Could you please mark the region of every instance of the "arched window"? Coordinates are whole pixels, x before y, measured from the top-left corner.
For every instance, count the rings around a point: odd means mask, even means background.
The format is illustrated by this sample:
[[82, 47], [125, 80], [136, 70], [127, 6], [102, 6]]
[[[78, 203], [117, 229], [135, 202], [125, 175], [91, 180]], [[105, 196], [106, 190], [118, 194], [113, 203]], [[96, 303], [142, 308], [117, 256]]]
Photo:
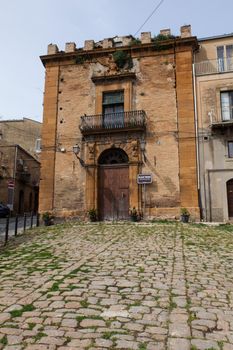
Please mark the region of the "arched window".
[[105, 150], [101, 155], [100, 155], [98, 163], [101, 165], [120, 164], [126, 164], [129, 162], [128, 155], [122, 149], [118, 148], [113, 148]]

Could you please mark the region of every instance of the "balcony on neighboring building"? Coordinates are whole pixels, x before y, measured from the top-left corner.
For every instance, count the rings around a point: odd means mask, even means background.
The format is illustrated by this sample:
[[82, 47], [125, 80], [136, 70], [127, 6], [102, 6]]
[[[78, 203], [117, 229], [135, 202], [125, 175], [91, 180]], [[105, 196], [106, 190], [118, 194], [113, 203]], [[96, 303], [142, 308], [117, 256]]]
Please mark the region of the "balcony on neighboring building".
[[198, 76], [210, 74], [233, 72], [233, 57], [226, 57], [228, 58], [215, 59], [207, 60], [195, 63], [195, 72], [196, 76]]
[[92, 134], [105, 133], [127, 131], [144, 131], [146, 124], [146, 115], [145, 111], [141, 110], [134, 111], [123, 112], [99, 114], [100, 115], [81, 116], [81, 120], [80, 129], [83, 134]]
[[220, 130], [222, 132], [225, 130], [232, 130], [233, 128], [233, 120], [228, 120], [230, 121], [225, 121], [213, 122], [211, 125], [212, 130], [215, 131]]

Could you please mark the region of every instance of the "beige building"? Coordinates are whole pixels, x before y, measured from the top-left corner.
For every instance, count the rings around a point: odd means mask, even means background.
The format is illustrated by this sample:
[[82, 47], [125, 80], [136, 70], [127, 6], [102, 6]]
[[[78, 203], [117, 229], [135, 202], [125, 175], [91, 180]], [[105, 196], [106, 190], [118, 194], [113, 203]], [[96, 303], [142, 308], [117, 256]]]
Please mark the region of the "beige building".
[[41, 133], [42, 123], [28, 118], [22, 118], [24, 119], [10, 120], [0, 120], [0, 146], [2, 141], [12, 145], [13, 144], [17, 144], [19, 145], [33, 156], [33, 157], [38, 158], [39, 154], [40, 153], [36, 151], [37, 143], [39, 147], [39, 142], [38, 142], [41, 138]]
[[0, 201], [9, 206], [14, 214], [38, 210], [39, 183], [40, 175], [40, 162], [39, 164], [40, 151], [39, 147], [41, 135], [41, 123], [27, 118], [24, 118], [20, 120], [1, 120], [0, 123]]
[[227, 221], [233, 218], [233, 34], [228, 35], [218, 36], [199, 40], [200, 47], [198, 52], [195, 56], [195, 74], [196, 100], [198, 120], [198, 140], [199, 170], [199, 183], [202, 214], [204, 220], [211, 221]]
[[40, 177], [40, 163], [19, 145], [10, 145], [2, 141], [0, 145], [0, 202], [7, 204], [14, 213], [22, 214], [25, 212], [36, 212], [38, 208], [39, 181]]
[[[157, 36], [152, 38], [150, 33], [142, 33], [139, 41], [130, 36], [105, 39], [97, 43], [92, 40], [86, 40], [83, 48], [76, 48], [75, 43], [67, 43], [64, 51], [59, 51], [56, 45], [49, 45], [47, 55], [40, 57], [46, 69], [44, 104], [44, 116], [42, 134], [42, 153], [41, 157], [42, 167], [40, 189], [40, 212], [52, 211], [59, 216], [67, 216], [72, 215], [85, 217], [88, 210], [97, 208], [100, 219], [127, 219], [130, 207], [144, 212], [146, 218], [169, 217], [179, 217], [181, 207], [187, 207], [195, 218], [199, 217], [197, 189], [195, 131], [192, 66], [193, 62], [193, 53], [198, 47], [197, 39], [191, 35], [191, 26], [183, 26], [179, 37], [171, 36], [170, 30], [164, 30]], [[137, 182], [138, 174], [151, 175], [152, 183], [145, 185], [145, 192]]]

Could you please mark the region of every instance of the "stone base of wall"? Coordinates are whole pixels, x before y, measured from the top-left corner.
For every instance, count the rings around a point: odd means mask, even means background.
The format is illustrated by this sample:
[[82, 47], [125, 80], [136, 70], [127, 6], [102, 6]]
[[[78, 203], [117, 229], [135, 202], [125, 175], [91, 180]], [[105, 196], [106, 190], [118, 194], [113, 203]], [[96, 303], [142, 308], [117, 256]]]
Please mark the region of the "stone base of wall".
[[[176, 220], [180, 219], [180, 207], [176, 207], [174, 208], [146, 208], [146, 219], [171, 219]], [[194, 207], [188, 207], [186, 208], [190, 213], [191, 214], [190, 217], [191, 221], [199, 221], [200, 219], [200, 212], [198, 207], [192, 208]]]
[[[180, 207], [176, 207], [174, 208], [146, 208], [146, 214], [144, 215], [144, 219], [147, 220], [160, 219], [175, 220], [179, 220], [180, 218]], [[65, 210], [53, 210], [52, 214], [56, 217], [59, 218], [69, 219], [70, 218], [76, 218], [83, 221], [88, 221], [88, 216], [86, 212], [82, 211], [80, 211], [64, 209]], [[191, 221], [199, 221], [200, 219], [200, 212], [198, 207], [194, 208], [189, 208], [190, 207], [187, 208], [191, 215]], [[41, 214], [43, 214], [42, 211]]]

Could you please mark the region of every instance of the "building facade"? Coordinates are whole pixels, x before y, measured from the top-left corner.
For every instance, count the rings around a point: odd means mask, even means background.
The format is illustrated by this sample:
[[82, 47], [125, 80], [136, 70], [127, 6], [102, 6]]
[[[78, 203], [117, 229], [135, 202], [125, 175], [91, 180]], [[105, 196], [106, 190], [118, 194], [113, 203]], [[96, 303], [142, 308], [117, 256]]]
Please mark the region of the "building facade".
[[42, 123], [28, 118], [22, 118], [24, 119], [10, 120], [0, 120], [0, 146], [2, 142], [6, 142], [10, 145], [18, 144], [19, 145], [34, 157], [38, 160], [39, 154], [36, 150], [36, 144], [41, 138], [41, 133]]
[[0, 145], [0, 201], [3, 203], [8, 205], [13, 213], [22, 214], [25, 212], [37, 212], [38, 208], [39, 185], [40, 173], [40, 163], [19, 145], [9, 145], [2, 141]]
[[[191, 26], [183, 26], [179, 37], [172, 36], [169, 30], [163, 30], [157, 37], [151, 38], [151, 33], [142, 33], [139, 41], [131, 36], [106, 39], [96, 43], [92, 40], [85, 41], [84, 48], [76, 48], [75, 43], [67, 43], [64, 51], [59, 51], [56, 45], [48, 45], [48, 55], [40, 57], [46, 70], [42, 140], [40, 196], [40, 212], [51, 211], [58, 216], [76, 216], [85, 217], [87, 211], [93, 208], [98, 210], [99, 218], [103, 220], [128, 219], [129, 208], [134, 208], [144, 212], [144, 217], [149, 218], [179, 216], [181, 207], [187, 207], [194, 218], [199, 218], [195, 133], [195, 124], [192, 68], [194, 53], [198, 46], [196, 37], [191, 36]], [[152, 183], [143, 186], [137, 183], [138, 174], [152, 175]]]
[[1, 202], [9, 206], [13, 214], [22, 214], [26, 212], [32, 211], [36, 212], [38, 209], [39, 185], [40, 173], [40, 165], [39, 161], [40, 153], [36, 149], [36, 145], [41, 137], [41, 123], [27, 118], [16, 120], [1, 120], [0, 123], [0, 202]]
[[196, 100], [198, 120], [198, 142], [199, 176], [199, 182], [202, 216], [205, 221], [227, 221], [233, 219], [233, 34], [203, 39], [199, 40], [200, 47], [195, 56], [195, 74]]

